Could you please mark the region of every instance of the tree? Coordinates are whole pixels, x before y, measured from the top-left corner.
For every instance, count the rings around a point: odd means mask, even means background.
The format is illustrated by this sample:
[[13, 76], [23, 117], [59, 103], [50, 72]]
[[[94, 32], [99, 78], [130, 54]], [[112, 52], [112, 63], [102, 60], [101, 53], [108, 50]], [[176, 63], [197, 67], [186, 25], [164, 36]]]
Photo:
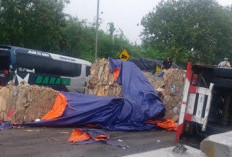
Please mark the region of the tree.
[[0, 29], [2, 33], [0, 38], [0, 42], [3, 44], [21, 46], [43, 50], [49, 51], [53, 51], [58, 49], [59, 45], [60, 31], [60, 27], [63, 27], [65, 24], [65, 16], [66, 16], [63, 12], [64, 6], [69, 2], [66, 0], [0, 0]]
[[66, 22], [66, 25], [63, 29], [62, 27], [62, 32], [60, 46], [60, 52], [66, 55], [67, 55], [80, 58], [84, 58], [89, 60], [93, 60], [93, 53], [95, 40], [94, 36], [95, 32], [93, 31], [96, 30], [92, 27], [87, 25], [85, 21], [81, 21], [76, 18], [70, 17], [69, 18]]
[[108, 23], [109, 28], [108, 31], [112, 39], [113, 39], [113, 35], [115, 31], [115, 27], [113, 22], [109, 22], [111, 23]]
[[[58, 53], [83, 59], [94, 61], [95, 35], [95, 30], [94, 23], [88, 24], [85, 20], [82, 21], [77, 18], [71, 16], [64, 13], [63, 10], [66, 4], [68, 4], [68, 0], [0, 0], [0, 28], [1, 32], [0, 39], [0, 44], [19, 46], [38, 50], [47, 51], [54, 53]], [[139, 48], [129, 43], [122, 31], [118, 34], [115, 30], [114, 23], [110, 22], [109, 25], [109, 31], [107, 34], [104, 30], [99, 30], [99, 57], [109, 58], [108, 57], [118, 58], [120, 52], [125, 49], [136, 51]], [[138, 53], [135, 53], [136, 56]]]
[[232, 57], [232, 40], [230, 35], [232, 32], [231, 22], [232, 18], [231, 13], [231, 8], [226, 8], [221, 6], [214, 0], [170, 0], [166, 1], [163, 1], [151, 12], [144, 17], [141, 22], [144, 27], [144, 30], [142, 34], [143, 38], [143, 46], [151, 52], [153, 49], [155, 54], [165, 58], [165, 55], [171, 55], [176, 63], [183, 65], [189, 61], [201, 63], [214, 64], [218, 62], [218, 58], [222, 59], [223, 56]]

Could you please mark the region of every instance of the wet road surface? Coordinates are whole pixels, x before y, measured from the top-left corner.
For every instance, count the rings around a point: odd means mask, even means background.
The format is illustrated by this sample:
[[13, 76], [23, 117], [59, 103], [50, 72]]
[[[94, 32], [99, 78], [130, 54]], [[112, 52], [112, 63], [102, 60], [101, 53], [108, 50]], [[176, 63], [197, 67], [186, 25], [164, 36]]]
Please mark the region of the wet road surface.
[[110, 135], [110, 141], [123, 141], [119, 143], [127, 146], [127, 148], [123, 147], [119, 147], [103, 144], [97, 144], [77, 145], [69, 143], [67, 141], [72, 132], [72, 128], [30, 128], [26, 127], [24, 128], [20, 128], [0, 131], [0, 157], [32, 157], [36, 156], [41, 157], [117, 157], [134, 154], [146, 152], [167, 147], [174, 146], [178, 143], [175, 139], [175, 132], [157, 131], [130, 132], [111, 131], [107, 131]]

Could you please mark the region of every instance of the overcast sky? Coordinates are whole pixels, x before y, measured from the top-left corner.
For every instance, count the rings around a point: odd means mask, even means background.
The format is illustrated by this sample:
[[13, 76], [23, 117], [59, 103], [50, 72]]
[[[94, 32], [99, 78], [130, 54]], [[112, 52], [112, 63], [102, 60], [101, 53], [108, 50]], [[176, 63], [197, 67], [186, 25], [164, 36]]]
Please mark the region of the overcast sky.
[[[140, 43], [140, 38], [139, 36], [143, 28], [140, 24], [142, 17], [144, 16], [152, 10], [160, 1], [161, 0], [100, 0], [100, 12], [101, 24], [100, 28], [104, 30], [107, 30], [107, 23], [112, 22], [115, 24], [116, 29], [117, 29], [121, 28], [125, 35], [130, 41], [131, 42], [135, 42]], [[96, 18], [97, 6], [97, 0], [70, 0], [70, 4], [66, 5], [65, 12], [66, 12], [80, 19], [85, 19], [89, 22], [94, 22], [95, 18]], [[216, 0], [222, 5], [232, 5], [232, 0]]]

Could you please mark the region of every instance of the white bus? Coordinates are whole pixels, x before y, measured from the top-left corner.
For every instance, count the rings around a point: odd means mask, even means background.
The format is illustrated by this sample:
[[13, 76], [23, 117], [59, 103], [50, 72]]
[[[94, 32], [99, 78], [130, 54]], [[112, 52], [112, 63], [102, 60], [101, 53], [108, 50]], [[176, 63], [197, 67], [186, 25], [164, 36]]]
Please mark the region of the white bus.
[[13, 81], [13, 83], [17, 85], [22, 81], [31, 85], [36, 84], [36, 85], [47, 86], [51, 87], [57, 90], [67, 91], [74, 92], [84, 92], [84, 90], [88, 80], [88, 76], [90, 73], [91, 63], [87, 61], [80, 59], [61, 55], [45, 52], [18, 47], [12, 46], [0, 46], [0, 85], [6, 85], [9, 81]]

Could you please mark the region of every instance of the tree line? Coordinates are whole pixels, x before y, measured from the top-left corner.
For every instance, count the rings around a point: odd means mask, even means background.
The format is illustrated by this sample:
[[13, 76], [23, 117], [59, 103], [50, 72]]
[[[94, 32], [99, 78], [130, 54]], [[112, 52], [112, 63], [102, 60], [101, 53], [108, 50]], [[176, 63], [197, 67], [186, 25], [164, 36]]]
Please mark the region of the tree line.
[[177, 64], [184, 65], [189, 61], [205, 64], [216, 64], [225, 57], [228, 57], [232, 62], [232, 6], [224, 7], [218, 4], [218, 2], [214, 0], [169, 0], [165, 1], [162, 1], [150, 12], [143, 18], [141, 23], [144, 27], [144, 30], [142, 34], [143, 38], [143, 45], [148, 55], [152, 57], [164, 58], [165, 56], [170, 55]]
[[[0, 28], [1, 32], [0, 37], [0, 44], [17, 46], [35, 49], [39, 50], [62, 54], [92, 61], [94, 60], [95, 42], [95, 23], [89, 23], [84, 20], [80, 20], [76, 17], [69, 15], [64, 12], [65, 5], [68, 5], [69, 1], [67, 0], [0, 0]], [[128, 39], [124, 35], [122, 31], [116, 34], [114, 23], [110, 22], [108, 31], [99, 30], [98, 57], [110, 57], [117, 58], [122, 50], [126, 49], [136, 56], [137, 51], [135, 51], [137, 46], [130, 43]]]
[[[117, 31], [112, 22], [108, 23], [108, 31], [99, 30], [99, 34], [98, 57], [108, 57], [117, 58], [123, 49], [127, 49], [130, 53], [132, 57], [136, 57], [158, 59], [163, 59], [168, 55], [172, 57], [174, 62], [184, 67], [188, 61], [207, 64], [216, 64], [225, 57], [232, 59], [232, 6], [226, 7], [219, 5], [217, 1], [213, 0], [163, 0], [141, 20], [141, 24], [144, 28], [141, 34], [142, 44], [138, 45], [130, 42], [124, 35], [122, 31]], [[95, 39], [95, 23], [90, 23], [67, 14], [64, 11], [65, 6], [70, 2], [67, 0], [0, 0], [0, 44], [18, 46], [67, 55], [92, 61], [94, 61]]]

